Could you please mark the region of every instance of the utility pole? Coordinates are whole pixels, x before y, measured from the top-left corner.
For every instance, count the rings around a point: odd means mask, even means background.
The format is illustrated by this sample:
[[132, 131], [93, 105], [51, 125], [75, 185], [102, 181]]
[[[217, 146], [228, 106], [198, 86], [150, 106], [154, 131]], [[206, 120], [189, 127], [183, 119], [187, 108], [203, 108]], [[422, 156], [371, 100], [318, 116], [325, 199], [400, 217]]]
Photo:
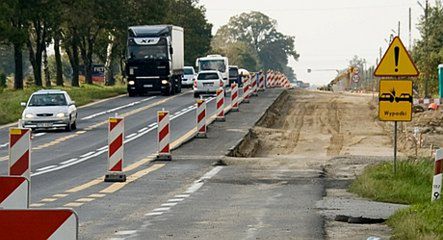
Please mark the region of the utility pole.
[[400, 37], [400, 27], [401, 29], [400, 24], [401, 24], [399, 20], [398, 25], [398, 27], [397, 36]]
[[412, 41], [411, 38], [412, 21], [411, 19], [413, 17], [411, 16], [412, 14], [411, 6], [409, 9], [409, 51], [413, 50], [412, 49], [411, 42]]
[[[426, 0], [425, 7], [425, 29], [424, 27], [425, 34], [425, 53], [427, 56], [428, 50], [428, 11], [429, 5], [428, 0]], [[425, 97], [428, 97], [428, 77], [425, 71]]]

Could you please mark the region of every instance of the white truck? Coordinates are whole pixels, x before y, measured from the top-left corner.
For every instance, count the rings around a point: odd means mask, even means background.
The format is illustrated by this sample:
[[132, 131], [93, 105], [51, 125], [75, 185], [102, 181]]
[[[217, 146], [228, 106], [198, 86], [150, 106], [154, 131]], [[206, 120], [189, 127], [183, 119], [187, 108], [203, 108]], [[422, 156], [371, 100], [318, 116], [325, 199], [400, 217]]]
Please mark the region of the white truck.
[[229, 87], [229, 62], [227, 57], [224, 57], [220, 55], [208, 55], [208, 56], [196, 59], [196, 67], [198, 68], [198, 72], [203, 71], [215, 70], [220, 72], [223, 78], [223, 80], [225, 87]]

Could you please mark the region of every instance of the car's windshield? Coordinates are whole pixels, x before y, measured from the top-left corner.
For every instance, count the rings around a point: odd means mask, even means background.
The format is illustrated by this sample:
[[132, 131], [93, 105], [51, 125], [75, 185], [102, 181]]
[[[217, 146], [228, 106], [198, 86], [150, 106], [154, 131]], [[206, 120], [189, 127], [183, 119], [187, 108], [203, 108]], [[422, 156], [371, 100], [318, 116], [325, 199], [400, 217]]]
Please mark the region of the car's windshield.
[[158, 59], [165, 60], [168, 58], [168, 54], [167, 50], [166, 45], [162, 45], [158, 44], [160, 45], [129, 45], [128, 50], [130, 58], [135, 59]]
[[65, 98], [64, 94], [60, 93], [56, 93], [58, 94], [34, 94], [31, 98], [29, 102], [28, 106], [40, 107], [41, 106], [66, 106], [67, 104], [66, 98]]
[[199, 67], [200, 71], [212, 70], [216, 70], [222, 73], [226, 71], [226, 66], [224, 61], [222, 60], [200, 60], [200, 62]]
[[186, 75], [190, 75], [194, 74], [194, 72], [192, 68], [184, 68], [184, 74]]
[[219, 79], [219, 77], [217, 73], [202, 73], [198, 75], [198, 80], [215, 80]]
[[234, 68], [231, 68], [229, 71], [229, 77], [234, 78], [238, 77], [239, 73], [238, 75], [238, 69]]

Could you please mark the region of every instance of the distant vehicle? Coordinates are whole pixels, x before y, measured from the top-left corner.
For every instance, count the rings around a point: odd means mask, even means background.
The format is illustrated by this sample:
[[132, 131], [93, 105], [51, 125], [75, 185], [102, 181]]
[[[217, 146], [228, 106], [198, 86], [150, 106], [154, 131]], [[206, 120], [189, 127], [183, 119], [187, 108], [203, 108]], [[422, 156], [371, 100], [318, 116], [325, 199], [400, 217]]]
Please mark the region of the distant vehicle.
[[238, 86], [242, 86], [242, 84], [241, 80], [239, 76], [239, 68], [236, 66], [229, 66], [229, 83], [230, 85], [235, 82]]
[[196, 61], [196, 65], [198, 69], [198, 72], [205, 71], [215, 70], [220, 72], [224, 83], [224, 86], [229, 86], [229, 62], [227, 57], [224, 57], [220, 55], [209, 55], [207, 56], [202, 58], [198, 58]]
[[390, 93], [382, 93], [380, 97], [379, 96], [379, 101], [388, 101], [392, 103], [393, 101], [394, 103], [395, 97]]
[[395, 100], [397, 103], [402, 101], [404, 102], [408, 102], [413, 103], [413, 98], [410, 94], [406, 93], [402, 93], [400, 96], [395, 98]]
[[193, 67], [191, 66], [185, 66], [184, 69], [184, 76], [182, 80], [182, 86], [192, 86], [195, 80], [197, 75]]
[[194, 92], [194, 97], [196, 98], [200, 97], [201, 94], [215, 94], [217, 90], [224, 87], [224, 83], [223, 78], [220, 72], [215, 70], [212, 70], [208, 71], [203, 71], [199, 72], [193, 88]]
[[22, 124], [24, 128], [39, 129], [44, 129], [63, 128], [69, 131], [77, 129], [77, 110], [75, 103], [65, 91], [55, 90], [41, 90], [32, 94], [28, 102], [22, 102], [21, 105], [25, 108], [22, 114]]
[[129, 96], [152, 92], [160, 92], [164, 95], [171, 95], [181, 92], [181, 84], [183, 75], [184, 61], [184, 41], [183, 28], [170, 25], [154, 25], [152, 26], [133, 26], [128, 28], [127, 54], [126, 59], [125, 74], [127, 77], [128, 86], [127, 86]]

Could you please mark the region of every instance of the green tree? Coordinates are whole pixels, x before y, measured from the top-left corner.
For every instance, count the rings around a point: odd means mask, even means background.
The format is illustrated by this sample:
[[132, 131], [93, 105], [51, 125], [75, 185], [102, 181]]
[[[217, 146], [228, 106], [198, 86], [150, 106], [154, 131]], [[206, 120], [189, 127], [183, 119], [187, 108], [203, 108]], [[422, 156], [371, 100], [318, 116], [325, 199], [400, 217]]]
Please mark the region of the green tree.
[[430, 7], [428, 11], [428, 17], [422, 16], [419, 23], [419, 30], [423, 39], [418, 40], [414, 46], [412, 52], [412, 56], [420, 72], [419, 78], [414, 83], [419, 87], [420, 93], [425, 94], [427, 85], [428, 91], [428, 95], [437, 94], [438, 88], [438, 75], [437, 71], [438, 65], [443, 62], [443, 8], [441, 2], [437, 2], [434, 6]]
[[296, 61], [299, 56], [295, 50], [294, 37], [285, 35], [277, 31], [277, 22], [261, 12], [244, 13], [230, 18], [228, 24], [220, 28], [214, 38], [213, 42], [213, 46], [219, 46], [231, 44], [238, 42], [243, 42], [249, 45], [257, 53], [260, 65], [265, 69], [272, 69], [284, 72], [287, 71], [288, 58], [293, 57]]

